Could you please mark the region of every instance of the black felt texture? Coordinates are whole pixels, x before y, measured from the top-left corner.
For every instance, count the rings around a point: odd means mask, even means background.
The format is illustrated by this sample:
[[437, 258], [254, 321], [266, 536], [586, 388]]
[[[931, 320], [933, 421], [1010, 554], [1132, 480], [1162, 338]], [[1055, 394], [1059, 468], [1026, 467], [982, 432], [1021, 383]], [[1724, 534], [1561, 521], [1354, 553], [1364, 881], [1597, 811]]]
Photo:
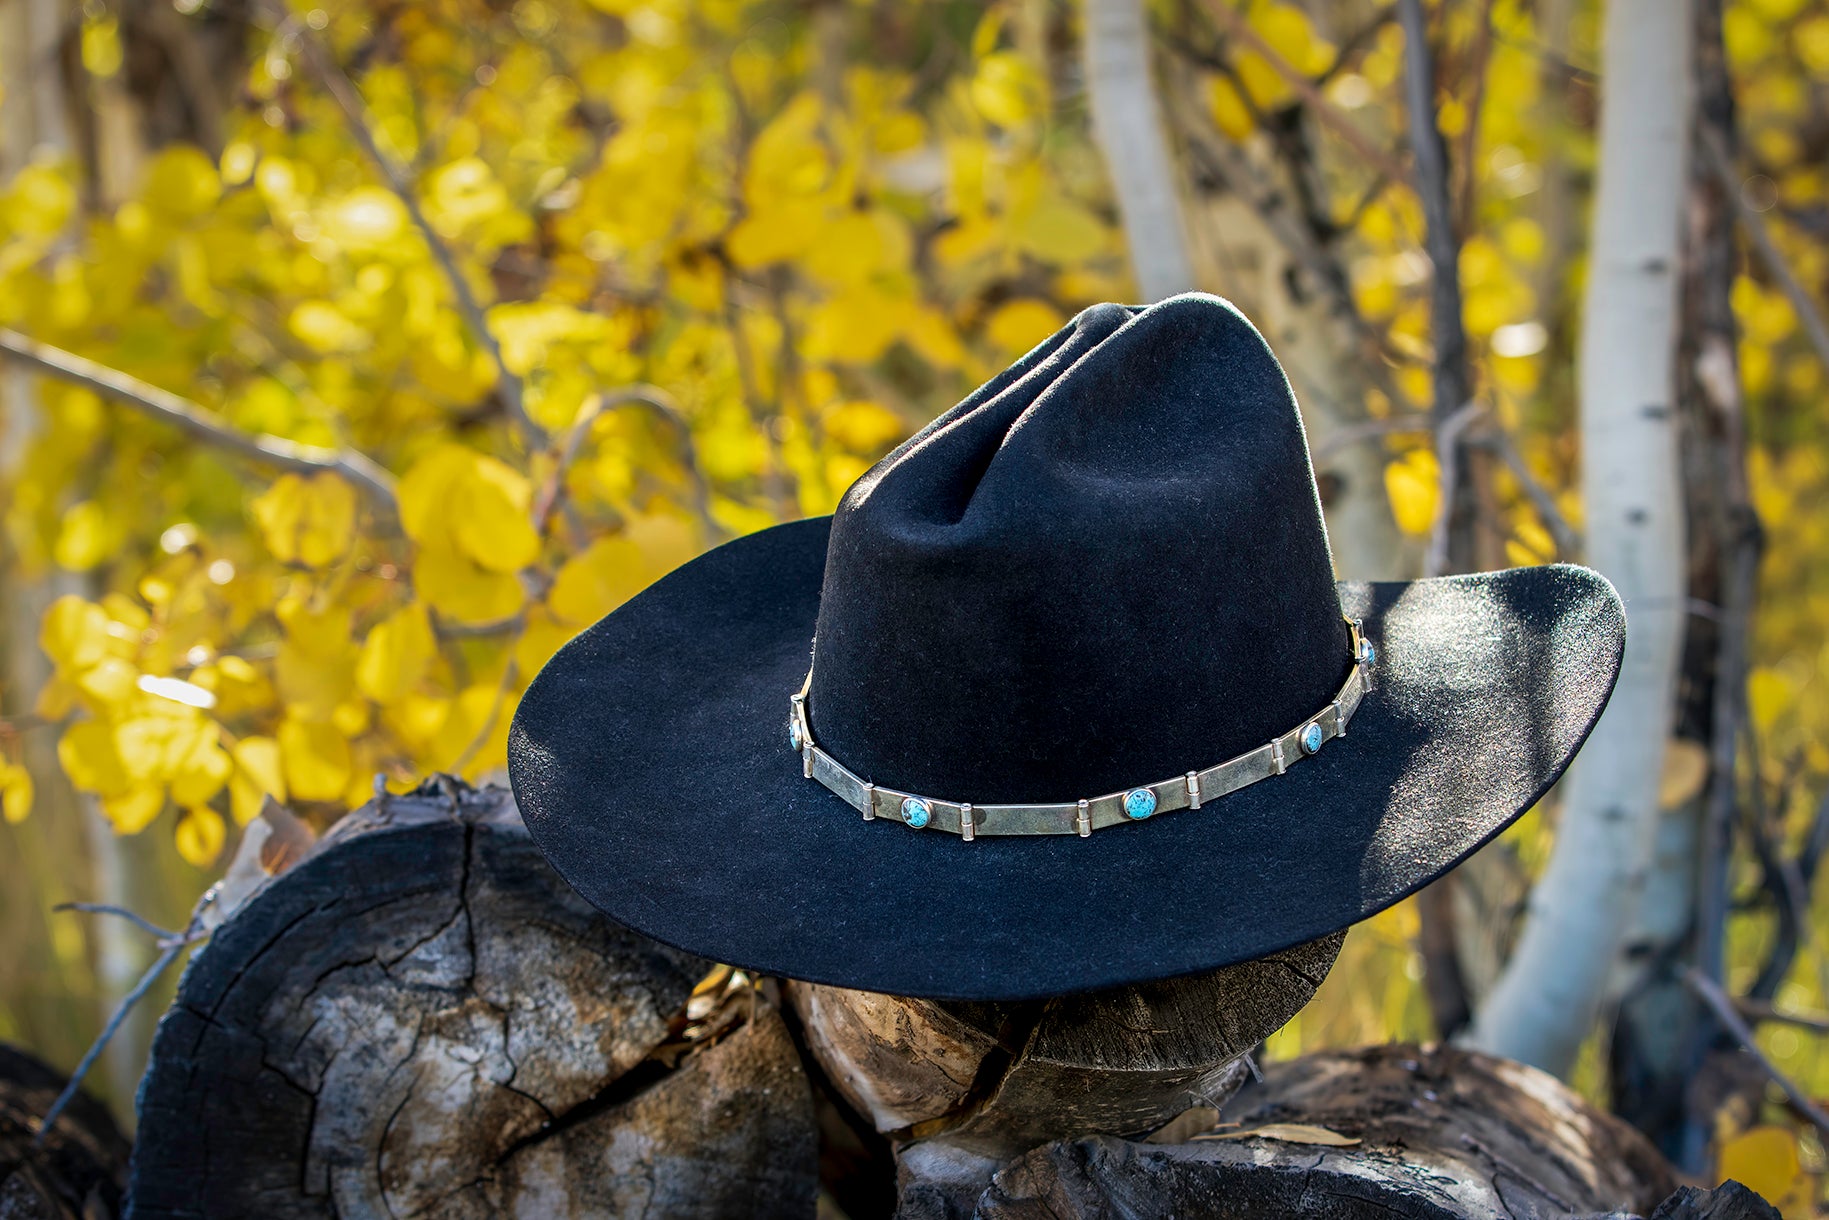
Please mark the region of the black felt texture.
[[[692, 952], [758, 971], [884, 992], [959, 999], [1022, 999], [1140, 982], [1229, 965], [1324, 935], [1376, 912], [1444, 872], [1535, 802], [1566, 767], [1610, 695], [1623, 647], [1624, 615], [1610, 584], [1589, 570], [1561, 565], [1409, 584], [1335, 584], [1300, 419], [1282, 372], [1253, 327], [1216, 297], [1186, 296], [1141, 311], [1106, 305], [1089, 311], [879, 464], [846, 495], [835, 517], [785, 525], [723, 546], [666, 577], [565, 646], [524, 694], [509, 737], [510, 778], [533, 837], [559, 872], [612, 918]], [[972, 803], [1066, 801], [1210, 766], [1291, 728], [1324, 707], [1349, 666], [1342, 613], [1363, 618], [1379, 653], [1376, 684], [1343, 737], [1281, 775], [1205, 805], [1092, 835], [962, 839], [862, 817], [802, 772], [786, 736], [787, 703], [817, 652], [810, 706], [815, 738], [851, 770], [886, 786]]]

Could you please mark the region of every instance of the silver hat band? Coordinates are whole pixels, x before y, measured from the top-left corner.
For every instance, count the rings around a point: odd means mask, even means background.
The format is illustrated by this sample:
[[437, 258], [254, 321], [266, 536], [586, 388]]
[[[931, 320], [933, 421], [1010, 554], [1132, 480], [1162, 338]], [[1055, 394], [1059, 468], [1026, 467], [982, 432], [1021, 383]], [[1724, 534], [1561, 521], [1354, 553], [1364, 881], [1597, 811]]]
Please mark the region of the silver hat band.
[[977, 804], [941, 800], [883, 787], [862, 779], [827, 754], [812, 739], [806, 705], [812, 679], [811, 671], [799, 692], [791, 696], [789, 743], [800, 756], [804, 776], [819, 782], [862, 813], [864, 820], [896, 820], [913, 829], [933, 829], [956, 834], [969, 842], [980, 836], [1076, 834], [1085, 838], [1095, 830], [1149, 818], [1158, 813], [1200, 806], [1259, 781], [1278, 775], [1334, 738], [1346, 736], [1348, 723], [1369, 688], [1376, 651], [1364, 637], [1362, 621], [1350, 618], [1352, 668], [1332, 701], [1313, 716], [1264, 745], [1209, 768], [1077, 802], [1045, 804]]

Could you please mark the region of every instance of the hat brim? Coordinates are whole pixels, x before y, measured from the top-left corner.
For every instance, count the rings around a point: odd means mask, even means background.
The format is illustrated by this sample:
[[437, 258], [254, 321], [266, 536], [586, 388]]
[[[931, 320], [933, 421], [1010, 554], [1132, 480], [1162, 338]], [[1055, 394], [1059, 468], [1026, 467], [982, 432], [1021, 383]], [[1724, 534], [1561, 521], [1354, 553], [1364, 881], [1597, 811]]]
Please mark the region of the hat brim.
[[620, 923], [689, 952], [761, 973], [900, 995], [963, 1000], [1019, 1000], [1130, 984], [1218, 968], [1305, 943], [1375, 914], [1443, 874], [1532, 806], [1561, 775], [1606, 705], [1618, 673], [1624, 643], [1624, 611], [1610, 583], [1586, 569], [1562, 565], [1399, 583], [1341, 583], [1342, 602], [1377, 647], [1376, 682], [1344, 736], [1281, 775], [1204, 805], [1091, 835], [963, 839], [870, 821], [803, 773], [786, 737], [788, 696], [800, 688], [809, 664], [831, 520], [823, 517], [778, 527], [725, 544], [667, 576], [564, 646], [524, 693], [509, 735], [509, 775], [526, 824], [550, 863], [590, 902]]

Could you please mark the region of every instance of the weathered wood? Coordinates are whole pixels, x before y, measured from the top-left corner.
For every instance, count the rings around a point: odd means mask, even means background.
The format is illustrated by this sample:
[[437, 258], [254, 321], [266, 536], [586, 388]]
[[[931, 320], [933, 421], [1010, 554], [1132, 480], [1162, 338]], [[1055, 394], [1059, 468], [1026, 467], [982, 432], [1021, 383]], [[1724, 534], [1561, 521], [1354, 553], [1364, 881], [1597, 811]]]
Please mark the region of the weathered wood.
[[[1227, 1128], [1180, 1145], [1142, 1144], [1106, 1137], [1061, 1141], [1036, 1149], [1001, 1170], [976, 1205], [980, 1220], [1074, 1220], [1148, 1214], [1222, 1220], [1273, 1215], [1329, 1220], [1386, 1220], [1394, 1214], [1431, 1220], [1509, 1220], [1649, 1212], [1675, 1187], [1670, 1169], [1646, 1140], [1624, 1122], [1591, 1107], [1561, 1083], [1534, 1069], [1469, 1052], [1399, 1046], [1313, 1055], [1268, 1069], [1264, 1082], [1243, 1090], [1226, 1110]], [[1302, 1124], [1321, 1129], [1319, 1135], [1287, 1129], [1260, 1136], [1241, 1134], [1275, 1124]], [[1320, 1143], [1330, 1133], [1357, 1143]]]
[[117, 1215], [127, 1173], [128, 1145], [104, 1107], [85, 1093], [79, 1093], [41, 1143], [36, 1142], [41, 1120], [68, 1081], [40, 1060], [0, 1043], [0, 1220], [106, 1220]]
[[1222, 1102], [1248, 1073], [1239, 1060], [1305, 1004], [1336, 958], [1342, 938], [1336, 935], [1265, 958], [1203, 975], [1098, 993], [1014, 1005], [925, 1001], [821, 986], [789, 985], [786, 991], [804, 1026], [809, 1049], [847, 1100], [882, 1132], [903, 1144], [940, 1138], [967, 1152], [991, 1158], [1008, 1157], [1049, 1139], [1096, 1132], [1130, 1134], [1152, 1130], [1192, 1104]]
[[612, 924], [579, 899], [539, 857], [505, 791], [464, 789], [443, 781], [409, 796], [380, 799], [344, 820], [297, 865], [247, 897], [193, 961], [159, 1030], [142, 1099], [129, 1202], [131, 1217], [606, 1216], [809, 1215], [815, 1201], [817, 1152], [808, 1085], [780, 1015], [764, 995], [739, 983], [691, 997], [708, 964]]
[[1731, 1180], [1712, 1190], [1701, 1190], [1691, 1187], [1681, 1187], [1652, 1214], [1650, 1220], [1782, 1220], [1781, 1213], [1776, 1208], [1742, 1184]]

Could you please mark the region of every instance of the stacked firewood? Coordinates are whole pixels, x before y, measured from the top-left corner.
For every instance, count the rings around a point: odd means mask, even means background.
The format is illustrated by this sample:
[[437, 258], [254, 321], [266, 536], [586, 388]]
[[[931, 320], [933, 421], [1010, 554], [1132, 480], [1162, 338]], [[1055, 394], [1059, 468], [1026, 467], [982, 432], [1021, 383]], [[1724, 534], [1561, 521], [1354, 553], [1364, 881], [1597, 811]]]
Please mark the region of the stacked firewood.
[[0, 1052], [0, 1217], [546, 1217], [897, 1216], [915, 1218], [1218, 1217], [1776, 1217], [1745, 1190], [1677, 1191], [1669, 1169], [1643, 1138], [1539, 1072], [1465, 1052], [1400, 1046], [1321, 1054], [1257, 1071], [1249, 1052], [1305, 1004], [1339, 952], [1338, 936], [1200, 977], [1027, 1004], [944, 1003], [753, 979], [646, 939], [597, 915], [540, 858], [507, 792], [437, 780], [406, 796], [381, 795], [317, 840], [277, 807], [255, 823], [217, 899], [212, 940], [192, 961], [154, 1042], [132, 1153], [99, 1107], [80, 1100], [46, 1133], [38, 1121], [64, 1082], [35, 1060]]

